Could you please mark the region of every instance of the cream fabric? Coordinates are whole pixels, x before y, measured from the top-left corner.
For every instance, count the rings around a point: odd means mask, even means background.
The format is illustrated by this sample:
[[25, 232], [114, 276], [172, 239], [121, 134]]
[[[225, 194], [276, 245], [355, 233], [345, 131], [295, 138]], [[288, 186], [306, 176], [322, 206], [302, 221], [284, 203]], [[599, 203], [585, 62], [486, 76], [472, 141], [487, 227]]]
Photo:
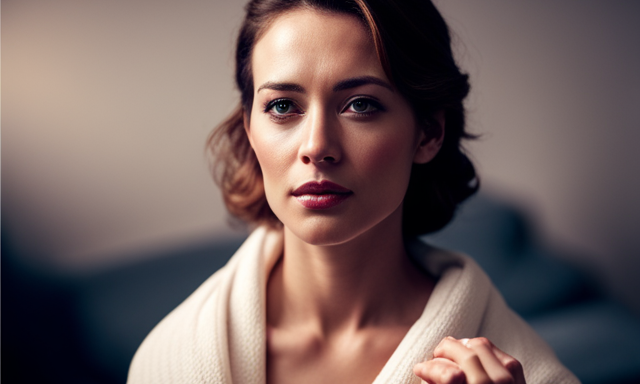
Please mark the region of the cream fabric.
[[[130, 367], [128, 384], [142, 384], [183, 383], [187, 384], [216, 383], [264, 384], [266, 380], [266, 278], [281, 254], [283, 245], [282, 233], [261, 227], [255, 230], [226, 265], [207, 280], [188, 298], [156, 326], [139, 348]], [[523, 320], [509, 309], [484, 272], [469, 257], [436, 249], [417, 241], [408, 245], [408, 251], [428, 271], [439, 279], [422, 315], [410, 329], [376, 379], [374, 384], [391, 383], [413, 384], [421, 381], [411, 373], [415, 364], [430, 357], [436, 345], [447, 335], [459, 338], [485, 336], [506, 352], [517, 358], [524, 366], [527, 383], [578, 383], [577, 379], [560, 364], [550, 349]]]

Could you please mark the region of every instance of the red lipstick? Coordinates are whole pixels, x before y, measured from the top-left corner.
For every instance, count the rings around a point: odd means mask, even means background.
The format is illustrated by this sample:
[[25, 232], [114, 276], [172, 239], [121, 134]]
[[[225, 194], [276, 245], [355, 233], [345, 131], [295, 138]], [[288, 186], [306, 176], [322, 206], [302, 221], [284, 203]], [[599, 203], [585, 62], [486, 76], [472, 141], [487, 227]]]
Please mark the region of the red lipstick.
[[304, 184], [292, 192], [292, 194], [300, 204], [309, 209], [318, 210], [328, 209], [338, 205], [354, 193], [350, 190], [335, 183], [325, 180], [318, 182], [309, 182]]

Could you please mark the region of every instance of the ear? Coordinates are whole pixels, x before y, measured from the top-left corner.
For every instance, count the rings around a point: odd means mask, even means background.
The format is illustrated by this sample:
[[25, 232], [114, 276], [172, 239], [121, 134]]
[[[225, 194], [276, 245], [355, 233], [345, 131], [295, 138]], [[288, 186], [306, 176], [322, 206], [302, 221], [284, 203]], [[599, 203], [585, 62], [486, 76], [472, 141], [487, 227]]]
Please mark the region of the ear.
[[433, 121], [428, 127], [420, 127], [419, 140], [414, 157], [414, 163], [420, 164], [424, 164], [429, 162], [436, 156], [440, 149], [444, 140], [445, 124], [444, 111], [438, 111], [433, 116]]

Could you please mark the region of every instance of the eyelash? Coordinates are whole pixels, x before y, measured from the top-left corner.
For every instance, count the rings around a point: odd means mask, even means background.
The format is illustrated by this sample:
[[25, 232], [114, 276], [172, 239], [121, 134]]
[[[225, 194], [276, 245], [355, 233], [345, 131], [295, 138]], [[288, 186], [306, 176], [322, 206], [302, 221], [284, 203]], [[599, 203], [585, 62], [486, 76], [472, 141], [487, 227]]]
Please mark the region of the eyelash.
[[[283, 122], [297, 114], [301, 114], [305, 113], [301, 111], [292, 100], [284, 98], [279, 98], [265, 103], [264, 108], [264, 113], [268, 113], [271, 119], [277, 122]], [[274, 113], [273, 109], [275, 108], [277, 104], [282, 102], [287, 102], [289, 105], [289, 107], [297, 108], [299, 112], [297, 113], [278, 114]]]
[[[271, 119], [276, 122], [283, 122], [291, 118], [304, 113], [292, 100], [285, 98], [278, 98], [265, 103], [263, 112], [269, 114]], [[349, 101], [345, 108], [342, 109], [340, 113], [345, 113], [349, 108], [353, 106], [355, 102], [361, 101], [365, 103], [370, 107], [374, 108], [374, 110], [366, 112], [359, 112], [355, 111], [351, 112], [351, 116], [355, 118], [367, 118], [377, 113], [385, 110], [379, 102], [369, 97], [364, 97], [360, 96], [354, 98]], [[273, 111], [277, 104], [282, 102], [287, 102], [289, 108], [295, 108], [298, 112], [290, 112], [283, 114], [278, 114]]]
[[353, 111], [352, 116], [359, 118], [366, 118], [372, 116], [377, 113], [381, 112], [385, 110], [381, 104], [377, 100], [367, 97], [358, 96], [350, 100], [346, 107], [341, 111], [341, 114], [345, 112], [357, 102], [361, 101], [369, 105], [367, 106], [373, 108], [373, 111], [363, 112], [359, 112]]

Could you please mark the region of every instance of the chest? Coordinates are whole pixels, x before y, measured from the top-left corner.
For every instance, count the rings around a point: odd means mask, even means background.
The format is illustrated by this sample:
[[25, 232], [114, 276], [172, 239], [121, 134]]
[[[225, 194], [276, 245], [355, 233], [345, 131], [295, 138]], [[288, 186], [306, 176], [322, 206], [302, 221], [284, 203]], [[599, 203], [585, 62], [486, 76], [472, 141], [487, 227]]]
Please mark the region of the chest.
[[379, 329], [349, 334], [345, 334], [326, 340], [304, 332], [270, 330], [268, 338], [267, 347], [267, 384], [305, 383], [309, 384], [320, 383], [371, 384], [385, 365], [400, 343], [410, 327], [396, 327], [389, 329]]

